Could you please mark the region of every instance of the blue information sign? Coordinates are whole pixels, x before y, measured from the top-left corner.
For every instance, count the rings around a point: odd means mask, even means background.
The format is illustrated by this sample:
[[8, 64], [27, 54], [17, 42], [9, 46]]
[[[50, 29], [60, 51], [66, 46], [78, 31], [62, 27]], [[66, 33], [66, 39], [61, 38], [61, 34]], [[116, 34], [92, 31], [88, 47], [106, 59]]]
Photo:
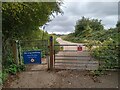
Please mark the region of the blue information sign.
[[23, 52], [24, 65], [25, 64], [41, 64], [41, 51], [27, 51]]

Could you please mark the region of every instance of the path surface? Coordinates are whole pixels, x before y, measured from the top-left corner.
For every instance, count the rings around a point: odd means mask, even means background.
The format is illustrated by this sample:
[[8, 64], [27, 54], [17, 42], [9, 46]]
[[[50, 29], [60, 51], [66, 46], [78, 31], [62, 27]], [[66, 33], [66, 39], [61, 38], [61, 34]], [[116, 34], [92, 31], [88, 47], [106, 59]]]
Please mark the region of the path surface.
[[[42, 59], [42, 65], [27, 65], [27, 67], [26, 71], [19, 73], [17, 78], [12, 79], [8, 79], [7, 83], [4, 86], [4, 88], [118, 88], [118, 72], [106, 72], [105, 75], [101, 75], [100, 77], [94, 77], [90, 71], [83, 70], [85, 71], [77, 70], [60, 70], [48, 71], [47, 68], [46, 60], [44, 59]], [[63, 41], [63, 40], [61, 42], [65, 43], [65, 44], [70, 42]], [[57, 39], [60, 40], [62, 39]], [[13, 77], [15, 76], [10, 76]]]
[[[90, 70], [94, 70], [98, 69], [99, 65], [97, 60], [96, 62], [91, 56], [89, 51], [88, 53], [87, 47], [83, 46], [85, 45], [81, 43], [74, 43], [62, 40], [61, 38], [57, 38], [57, 43], [58, 41], [60, 45], [69, 45], [67, 46], [63, 46], [63, 50], [59, 51], [55, 56], [55, 68], [60, 69], [75, 69]], [[82, 51], [78, 51], [77, 49], [78, 45], [81, 45], [82, 47]], [[74, 46], [71, 46], [72, 45]]]
[[[94, 77], [89, 73], [91, 72], [85, 71], [68, 70], [55, 71], [51, 72], [46, 70], [40, 69], [42, 70], [38, 69], [41, 71], [26, 71], [19, 74], [18, 79], [17, 77], [14, 81], [10, 81], [9, 83], [9, 87], [8, 85], [3, 88], [118, 88], [118, 73], [116, 72], [106, 72], [106, 75], [102, 75], [99, 77]], [[36, 67], [34, 66], [33, 66], [32, 69]]]

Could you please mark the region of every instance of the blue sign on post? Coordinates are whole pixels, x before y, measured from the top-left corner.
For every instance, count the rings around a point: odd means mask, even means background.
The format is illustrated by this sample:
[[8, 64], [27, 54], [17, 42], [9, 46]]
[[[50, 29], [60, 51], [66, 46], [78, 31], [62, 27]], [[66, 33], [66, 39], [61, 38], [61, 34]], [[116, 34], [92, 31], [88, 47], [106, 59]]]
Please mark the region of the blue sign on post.
[[53, 41], [53, 37], [51, 35], [50, 37], [50, 41], [52, 42]]
[[41, 64], [41, 51], [25, 51], [23, 54], [24, 64]]

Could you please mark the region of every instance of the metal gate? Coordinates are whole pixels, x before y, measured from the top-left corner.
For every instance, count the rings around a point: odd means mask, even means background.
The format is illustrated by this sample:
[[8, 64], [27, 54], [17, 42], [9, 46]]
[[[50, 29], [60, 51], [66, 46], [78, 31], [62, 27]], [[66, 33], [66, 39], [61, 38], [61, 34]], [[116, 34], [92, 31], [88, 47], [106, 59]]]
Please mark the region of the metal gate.
[[[43, 64], [47, 63], [47, 59], [49, 51], [48, 46], [48, 40], [19, 40], [21, 41], [16, 41], [16, 45], [17, 49], [16, 48], [17, 52], [16, 50], [17, 54], [16, 53], [17, 57], [16, 55], [18, 63], [19, 64], [24, 64], [23, 53], [27, 51], [29, 52], [30, 51], [41, 51], [41, 57], [45, 59], [42, 59], [41, 64]], [[32, 64], [31, 62], [30, 64]]]
[[55, 49], [54, 52], [54, 68], [57, 69], [73, 69], [88, 70], [94, 70], [98, 69], [99, 65], [99, 62], [97, 61], [93, 58], [92, 58], [90, 54], [91, 54], [91, 53], [86, 46], [87, 45], [80, 44], [82, 45], [74, 44], [63, 44], [61, 45], [54, 45], [54, 47], [60, 47], [60, 51], [58, 53]]

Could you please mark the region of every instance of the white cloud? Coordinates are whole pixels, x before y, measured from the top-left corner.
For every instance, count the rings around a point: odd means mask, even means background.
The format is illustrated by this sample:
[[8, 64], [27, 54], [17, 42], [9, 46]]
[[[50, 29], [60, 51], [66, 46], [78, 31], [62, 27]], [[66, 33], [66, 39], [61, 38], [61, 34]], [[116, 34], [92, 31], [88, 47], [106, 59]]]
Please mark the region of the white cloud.
[[109, 2], [119, 2], [119, 0], [64, 0], [67, 2], [106, 2], [104, 1]]
[[46, 28], [47, 31], [51, 33], [53, 32], [54, 33], [60, 33], [58, 34], [63, 33], [61, 34], [65, 33], [69, 33], [74, 31], [74, 27], [76, 23], [76, 21], [82, 17], [83, 16], [91, 18], [93, 18], [97, 19], [102, 20], [102, 24], [104, 24], [105, 28], [108, 28], [115, 27], [116, 23], [118, 20], [118, 3], [116, 2], [89, 2], [89, 0], [86, 0], [83, 2], [80, 0], [80, 2], [68, 2], [65, 0], [64, 4], [62, 8], [62, 9], [64, 13], [63, 15], [59, 15], [54, 18], [49, 24]]

